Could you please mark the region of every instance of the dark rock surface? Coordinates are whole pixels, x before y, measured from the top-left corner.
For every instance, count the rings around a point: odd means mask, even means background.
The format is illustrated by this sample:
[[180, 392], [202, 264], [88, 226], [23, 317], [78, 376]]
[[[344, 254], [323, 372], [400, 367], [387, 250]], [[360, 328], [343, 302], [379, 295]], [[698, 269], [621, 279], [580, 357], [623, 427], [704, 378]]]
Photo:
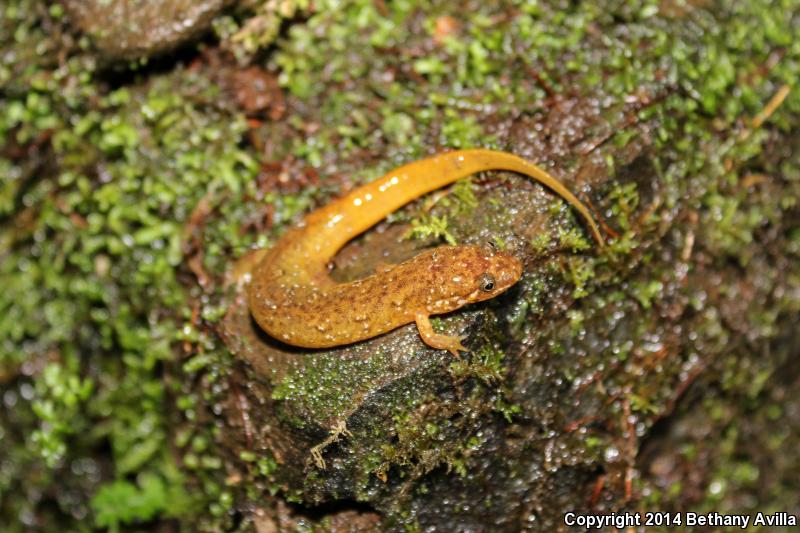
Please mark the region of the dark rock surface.
[[171, 50], [207, 31], [213, 18], [227, 5], [231, 4], [231, 0], [66, 0], [65, 5], [76, 25], [89, 36], [102, 58], [110, 61], [139, 59], [161, 54]]

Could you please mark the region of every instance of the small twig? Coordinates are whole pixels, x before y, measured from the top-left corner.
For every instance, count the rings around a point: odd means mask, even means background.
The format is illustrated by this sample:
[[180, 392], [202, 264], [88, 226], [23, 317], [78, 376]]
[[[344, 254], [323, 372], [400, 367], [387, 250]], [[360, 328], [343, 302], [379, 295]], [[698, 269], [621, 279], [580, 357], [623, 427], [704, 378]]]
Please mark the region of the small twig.
[[783, 102], [790, 92], [790, 86], [787, 84], [783, 84], [759, 113], [753, 118], [751, 126], [755, 129], [760, 127], [777, 109]]
[[352, 433], [347, 429], [345, 421], [339, 421], [330, 431], [329, 436], [320, 443], [310, 449], [310, 455], [317, 468], [323, 470], [327, 467], [325, 461], [322, 455], [322, 451], [331, 444], [339, 441], [339, 438], [343, 435], [348, 436], [352, 436]]
[[788, 84], [783, 84], [777, 91], [758, 114], [752, 119], [750, 128], [745, 128], [741, 133], [739, 137], [740, 142], [746, 140], [753, 132], [755, 130], [762, 126], [764, 122], [770, 118], [787, 97], [791, 89]]

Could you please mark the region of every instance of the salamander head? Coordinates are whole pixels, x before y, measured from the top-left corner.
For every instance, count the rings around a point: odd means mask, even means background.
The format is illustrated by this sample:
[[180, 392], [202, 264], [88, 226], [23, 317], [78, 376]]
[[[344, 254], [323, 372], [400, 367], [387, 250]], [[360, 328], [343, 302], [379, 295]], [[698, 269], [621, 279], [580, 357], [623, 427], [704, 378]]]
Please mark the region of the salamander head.
[[437, 250], [437, 254], [441, 254], [436, 263], [446, 267], [434, 273], [437, 285], [436, 296], [432, 298], [427, 307], [431, 315], [449, 312], [468, 304], [493, 298], [502, 293], [518, 281], [522, 272], [522, 264], [516, 257], [507, 253], [475, 246], [459, 246], [457, 247], [444, 247]]

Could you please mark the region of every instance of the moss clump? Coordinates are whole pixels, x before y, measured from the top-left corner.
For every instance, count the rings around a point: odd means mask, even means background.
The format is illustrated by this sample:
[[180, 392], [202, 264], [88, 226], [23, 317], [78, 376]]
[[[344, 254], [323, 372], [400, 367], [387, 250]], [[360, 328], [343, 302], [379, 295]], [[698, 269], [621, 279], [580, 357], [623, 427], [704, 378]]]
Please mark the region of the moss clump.
[[[190, 341], [183, 320], [191, 324], [187, 288], [179, 279], [179, 268], [184, 259], [184, 228], [200, 198], [239, 198], [252, 184], [256, 167], [251, 155], [237, 147], [246, 123], [232, 112], [215, 105], [220, 93], [209, 79], [186, 70], [106, 92], [88, 57], [68, 38], [60, 42], [60, 13], [43, 11], [35, 2], [12, 2], [0, 11], [0, 46], [5, 56], [19, 59], [0, 70], [0, 139], [0, 165], [12, 170], [2, 175], [2, 214], [0, 317], [0, 369], [7, 392], [22, 391], [32, 406], [28, 438], [16, 443], [34, 450], [16, 465], [30, 471], [17, 480], [27, 489], [17, 493], [9, 482], [2, 489], [10, 498], [4, 505], [4, 513], [22, 512], [24, 499], [39, 487], [83, 486], [88, 490], [77, 498], [57, 488], [51, 492], [55, 510], [79, 520], [86, 517], [90, 495], [99, 527], [182, 514], [208, 497], [185, 496], [186, 482], [169, 451], [178, 436], [168, 428], [183, 416], [192, 419], [193, 405], [180, 402], [181, 408], [164, 408], [168, 398], [181, 392], [180, 380], [165, 380], [165, 368], [175, 368], [175, 348]], [[219, 233], [236, 222], [219, 220], [208, 229], [219, 252], [244, 245]], [[212, 344], [199, 345], [186, 375], [197, 373], [203, 357], [219, 362]], [[28, 510], [38, 520], [47, 520], [47, 500], [40, 501], [42, 507]], [[220, 462], [207, 451], [201, 464], [219, 472]], [[205, 265], [211, 272], [225, 262], [211, 255]], [[48, 53], [64, 53], [64, 63], [48, 63]], [[87, 456], [85, 468], [74, 465]]]
[[269, 0], [265, 2], [243, 2], [239, 7], [239, 13], [217, 17], [214, 21], [215, 32], [221, 41], [221, 46], [230, 51], [242, 64], [253, 60], [253, 56], [268, 49], [277, 39], [282, 23], [293, 18], [307, 14], [310, 6], [310, 0]]

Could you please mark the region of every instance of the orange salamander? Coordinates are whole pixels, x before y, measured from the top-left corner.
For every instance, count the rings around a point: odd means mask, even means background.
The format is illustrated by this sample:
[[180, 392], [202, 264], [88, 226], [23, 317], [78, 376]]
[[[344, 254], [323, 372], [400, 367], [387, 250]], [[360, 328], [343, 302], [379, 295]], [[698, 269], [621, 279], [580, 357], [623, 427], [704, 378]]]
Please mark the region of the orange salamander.
[[286, 232], [272, 248], [264, 254], [253, 270], [248, 289], [249, 308], [258, 325], [271, 336], [288, 344], [312, 348], [323, 348], [352, 343], [379, 335], [414, 321], [422, 340], [432, 348], [448, 350], [454, 354], [468, 350], [461, 343], [465, 336], [450, 336], [434, 332], [428, 317], [458, 309], [467, 304], [493, 298], [512, 286], [521, 276], [522, 264], [514, 255], [473, 245], [443, 246], [426, 251], [405, 262], [385, 268], [368, 277], [347, 283], [336, 283], [328, 275], [328, 263], [345, 243], [374, 225], [387, 215], [420, 196], [475, 173], [488, 170], [507, 170], [526, 175], [548, 187], [567, 201], [582, 215], [598, 243], [603, 243], [600, 233], [587, 208], [561, 183], [536, 165], [509, 153], [480, 149], [472, 149], [444, 153], [404, 165], [307, 215], [300, 225]]

